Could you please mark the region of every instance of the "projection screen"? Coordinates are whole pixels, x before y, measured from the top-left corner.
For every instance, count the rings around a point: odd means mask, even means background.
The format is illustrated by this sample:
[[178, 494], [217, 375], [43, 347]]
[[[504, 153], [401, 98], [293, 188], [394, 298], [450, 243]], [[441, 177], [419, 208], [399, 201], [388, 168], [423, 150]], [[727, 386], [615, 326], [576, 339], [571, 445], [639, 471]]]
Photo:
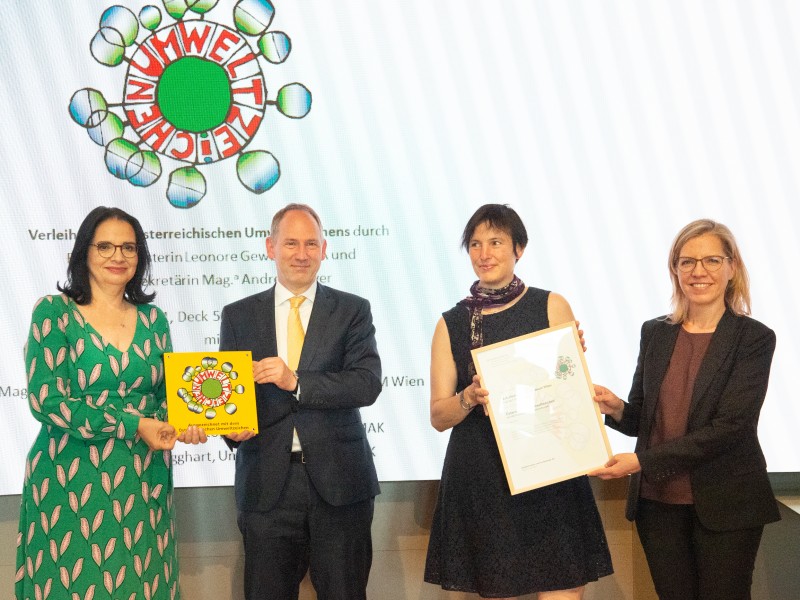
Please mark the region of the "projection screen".
[[[0, 106], [4, 125], [0, 143], [0, 214], [3, 224], [0, 338], [7, 350], [0, 369], [1, 494], [19, 494], [26, 453], [39, 427], [28, 409], [23, 352], [32, 306], [64, 280], [67, 257], [82, 218], [97, 205], [119, 206], [142, 221], [154, 260], [151, 287], [170, 319], [175, 350], [217, 350], [220, 312], [225, 304], [273, 285], [275, 265], [266, 259], [265, 240], [273, 212], [290, 202], [309, 202], [322, 216], [328, 246], [319, 281], [370, 299], [384, 371], [384, 389], [375, 405], [361, 412], [382, 481], [438, 479], [447, 439], [429, 424], [429, 351], [438, 316], [466, 295], [475, 277], [458, 239], [470, 214], [484, 202], [509, 203], [522, 215], [531, 239], [517, 270], [526, 284], [563, 293], [585, 330], [591, 378], [626, 396], [635, 367], [641, 322], [669, 310], [668, 248], [676, 231], [694, 218], [709, 217], [727, 224], [736, 234], [752, 278], [753, 316], [774, 328], [779, 339], [759, 432], [771, 471], [800, 471], [797, 443], [800, 413], [791, 372], [800, 361], [796, 307], [800, 171], [800, 4], [794, 2], [665, 0], [502, 0], [406, 0], [402, 3], [371, 0], [205, 0], [187, 11], [184, 1], [88, 0], [77, 2], [11, 0], [0, 4]], [[200, 447], [177, 445], [173, 457], [179, 486], [231, 485], [234, 457], [217, 438]], [[609, 432], [614, 451], [631, 450], [632, 440]]]

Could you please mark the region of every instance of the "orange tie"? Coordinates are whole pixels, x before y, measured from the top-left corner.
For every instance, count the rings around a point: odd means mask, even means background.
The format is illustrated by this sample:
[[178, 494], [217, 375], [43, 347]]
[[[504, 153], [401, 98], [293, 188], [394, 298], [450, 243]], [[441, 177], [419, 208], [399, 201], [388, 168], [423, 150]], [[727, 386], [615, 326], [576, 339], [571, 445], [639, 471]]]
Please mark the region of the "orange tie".
[[295, 371], [298, 366], [305, 335], [299, 311], [299, 306], [307, 299], [303, 296], [295, 296], [290, 299], [290, 309], [287, 327], [287, 364], [290, 370]]

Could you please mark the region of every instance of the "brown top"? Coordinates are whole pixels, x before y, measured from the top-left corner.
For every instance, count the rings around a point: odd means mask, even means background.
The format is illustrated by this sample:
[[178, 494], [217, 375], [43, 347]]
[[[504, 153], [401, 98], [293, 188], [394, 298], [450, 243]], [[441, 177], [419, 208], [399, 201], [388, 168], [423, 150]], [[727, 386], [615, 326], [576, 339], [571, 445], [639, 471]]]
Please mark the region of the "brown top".
[[[649, 446], [651, 448], [684, 436], [687, 431], [687, 423], [693, 390], [699, 369], [707, 351], [713, 333], [690, 333], [681, 327], [678, 335], [668, 368], [660, 389]], [[694, 504], [688, 472], [684, 473], [655, 484], [643, 477], [641, 487], [641, 497], [669, 504]]]

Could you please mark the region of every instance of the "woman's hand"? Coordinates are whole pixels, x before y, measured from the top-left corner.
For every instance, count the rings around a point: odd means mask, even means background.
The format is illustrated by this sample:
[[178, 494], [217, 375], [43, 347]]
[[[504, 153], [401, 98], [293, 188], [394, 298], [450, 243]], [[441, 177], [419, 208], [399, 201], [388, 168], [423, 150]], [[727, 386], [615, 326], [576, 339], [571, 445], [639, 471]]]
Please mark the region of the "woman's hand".
[[143, 417], [139, 420], [137, 432], [151, 450], [171, 450], [174, 446], [177, 438], [176, 431], [173, 426], [168, 423], [151, 418]]
[[477, 374], [473, 376], [473, 382], [463, 390], [463, 397], [465, 402], [471, 406], [483, 405], [484, 415], [488, 415], [488, 399], [489, 391], [481, 386], [480, 378]]
[[607, 388], [603, 386], [595, 384], [594, 387], [595, 394], [593, 398], [598, 404], [601, 413], [609, 416], [618, 422], [622, 419], [625, 405], [623, 401]]
[[196, 444], [205, 443], [207, 440], [207, 436], [203, 428], [195, 425], [191, 425], [177, 437], [177, 441], [179, 441], [188, 444]]
[[606, 480], [624, 477], [641, 471], [641, 467], [636, 453], [622, 453], [613, 456], [601, 469], [597, 469], [588, 473], [589, 476], [595, 476], [601, 479]]
[[236, 443], [239, 443], [251, 439], [257, 435], [251, 430], [244, 430], [239, 432], [233, 432], [225, 435], [227, 438]]
[[575, 320], [575, 324], [579, 338], [580, 344], [582, 348], [582, 349], [585, 353], [587, 351], [587, 347], [585, 343], [584, 335], [584, 331], [580, 328], [580, 321]]

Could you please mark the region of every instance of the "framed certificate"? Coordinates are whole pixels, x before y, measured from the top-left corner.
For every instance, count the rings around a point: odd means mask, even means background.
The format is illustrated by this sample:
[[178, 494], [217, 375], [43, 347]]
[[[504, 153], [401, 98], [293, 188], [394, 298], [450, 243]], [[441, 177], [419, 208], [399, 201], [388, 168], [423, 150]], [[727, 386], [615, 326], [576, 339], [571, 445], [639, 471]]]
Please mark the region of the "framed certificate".
[[251, 353], [246, 351], [231, 351], [227, 352], [181, 352], [165, 353], [164, 358], [167, 398], [168, 420], [180, 434], [191, 425], [201, 426], [208, 435], [219, 435], [246, 430], [258, 431], [258, 427]]
[[573, 322], [472, 350], [472, 356], [483, 387], [489, 390], [489, 414], [511, 493], [517, 494], [579, 476], [604, 465], [612, 455], [599, 408], [593, 400], [593, 389], [575, 324]]

